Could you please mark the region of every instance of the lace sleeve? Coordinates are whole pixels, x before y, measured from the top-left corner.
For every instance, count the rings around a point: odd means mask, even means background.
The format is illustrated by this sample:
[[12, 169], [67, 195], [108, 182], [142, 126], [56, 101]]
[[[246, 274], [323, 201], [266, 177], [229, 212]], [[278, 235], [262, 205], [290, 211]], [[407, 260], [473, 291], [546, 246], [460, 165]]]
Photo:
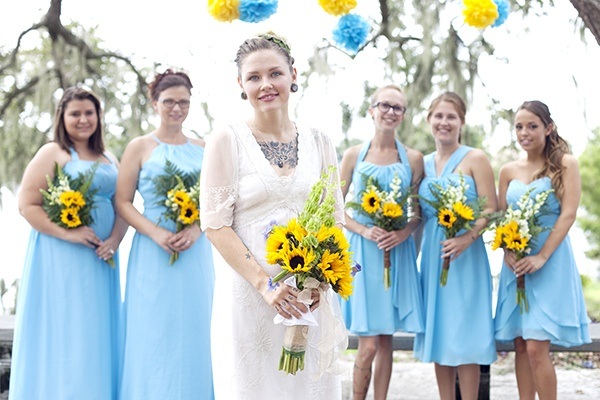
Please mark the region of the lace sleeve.
[[215, 134], [207, 140], [202, 167], [200, 199], [201, 226], [202, 230], [209, 228], [218, 229], [224, 226], [231, 226], [233, 222], [233, 214], [238, 194], [238, 170], [235, 162], [238, 158], [234, 133], [229, 129]]
[[[330, 166], [334, 166], [336, 168], [336, 172], [332, 178], [336, 180], [339, 183], [339, 169], [337, 152], [328, 135], [313, 128], [313, 132], [317, 145], [320, 150], [322, 166], [321, 167], [322, 172]], [[335, 195], [336, 204], [335, 207], [335, 219], [337, 223], [345, 224], [344, 202], [339, 184]]]

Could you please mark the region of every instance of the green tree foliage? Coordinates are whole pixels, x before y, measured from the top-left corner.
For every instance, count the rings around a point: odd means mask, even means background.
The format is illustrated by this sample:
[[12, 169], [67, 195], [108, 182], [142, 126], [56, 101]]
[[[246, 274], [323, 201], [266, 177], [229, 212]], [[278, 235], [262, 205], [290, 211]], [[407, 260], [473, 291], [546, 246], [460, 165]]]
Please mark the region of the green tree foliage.
[[[378, 7], [370, 15], [372, 30], [366, 43], [356, 54], [348, 54], [326, 39], [318, 45], [309, 61], [309, 70], [303, 74], [307, 83], [311, 75], [332, 76], [338, 68], [343, 68], [343, 62], [335, 63], [341, 53], [353, 59], [368, 57], [378, 60], [373, 63], [372, 73], [364, 77], [364, 100], [362, 105], [355, 107], [348, 103], [340, 104], [345, 115], [350, 109], [359, 117], [365, 117], [369, 105], [368, 99], [380, 81], [393, 82], [404, 88], [408, 103], [408, 113], [399, 131], [399, 138], [405, 144], [425, 152], [433, 150], [434, 144], [427, 124], [421, 119], [432, 98], [445, 91], [452, 91], [464, 98], [469, 106], [472, 101], [474, 88], [478, 82], [478, 61], [483, 55], [494, 55], [494, 45], [486, 40], [484, 31], [465, 28], [460, 15], [460, 0], [377, 0]], [[543, 13], [544, 7], [553, 7], [553, 1], [534, 0], [512, 0], [511, 12], [526, 15], [530, 13]], [[466, 127], [463, 137], [463, 144], [479, 147], [492, 132], [485, 132], [483, 127]], [[511, 110], [499, 109], [497, 100], [490, 98], [490, 110], [496, 119], [505, 117]], [[347, 133], [350, 126], [345, 126], [343, 132]], [[345, 116], [344, 123], [353, 119]]]
[[49, 10], [41, 20], [19, 34], [13, 49], [0, 49], [0, 187], [5, 186], [14, 191], [20, 181], [25, 167], [40, 146], [51, 139], [53, 118], [56, 103], [65, 88], [74, 85], [88, 87], [98, 95], [103, 103], [107, 147], [119, 156], [129, 139], [142, 133], [147, 118], [146, 71], [137, 69], [129, 59], [117, 53], [105, 50], [93, 29], [87, 29], [77, 24], [63, 25], [61, 21], [61, 0], [51, 0]]
[[592, 247], [586, 254], [589, 258], [600, 259], [600, 200], [600, 165], [600, 157], [597, 156], [600, 152], [600, 127], [594, 130], [593, 136], [589, 141], [584, 152], [580, 155], [579, 160], [582, 188], [581, 205], [585, 212], [578, 217], [578, 222], [582, 229], [585, 233]]

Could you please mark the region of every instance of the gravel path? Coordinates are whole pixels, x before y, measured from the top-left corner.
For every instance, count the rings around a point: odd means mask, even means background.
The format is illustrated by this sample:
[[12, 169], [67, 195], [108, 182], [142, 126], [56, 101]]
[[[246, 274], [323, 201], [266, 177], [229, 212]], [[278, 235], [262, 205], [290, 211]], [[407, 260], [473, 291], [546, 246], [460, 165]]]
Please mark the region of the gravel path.
[[[390, 387], [387, 400], [434, 400], [439, 398], [434, 372], [433, 365], [419, 362], [412, 357], [412, 353], [403, 351], [396, 351]], [[594, 362], [595, 368], [582, 368], [562, 361], [557, 363], [558, 395], [558, 400], [600, 399], [600, 363]], [[503, 354], [491, 367], [490, 388], [490, 400], [517, 400], [518, 396], [514, 371], [514, 353]], [[344, 377], [343, 384], [344, 393], [343, 400], [350, 400], [352, 384], [349, 371]], [[348, 352], [344, 357], [343, 362], [350, 372], [354, 361], [353, 353]], [[372, 387], [366, 400], [373, 399]]]

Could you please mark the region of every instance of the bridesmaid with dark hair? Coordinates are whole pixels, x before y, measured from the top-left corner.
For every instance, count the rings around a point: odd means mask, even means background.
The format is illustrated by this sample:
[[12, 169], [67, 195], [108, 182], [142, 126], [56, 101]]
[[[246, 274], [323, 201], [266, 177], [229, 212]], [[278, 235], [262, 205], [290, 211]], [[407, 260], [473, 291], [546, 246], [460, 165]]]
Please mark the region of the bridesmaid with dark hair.
[[[18, 203], [21, 214], [32, 227], [19, 293], [12, 359], [9, 398], [13, 400], [56, 400], [73, 399], [116, 400], [118, 373], [118, 329], [120, 302], [119, 262], [117, 249], [127, 229], [126, 223], [117, 216], [113, 203], [118, 170], [117, 158], [104, 149], [100, 99], [90, 91], [76, 87], [66, 89], [56, 109], [53, 141], [42, 146], [27, 166], [22, 179]], [[42, 207], [43, 199], [40, 189], [48, 189], [47, 177], [54, 178], [56, 164], [60, 166], [64, 172], [74, 178], [95, 168], [90, 191], [94, 192], [91, 225], [67, 229], [53, 222]], [[106, 261], [113, 258], [114, 268]]]
[[[518, 142], [526, 154], [525, 158], [507, 163], [501, 168], [499, 176], [499, 202], [501, 210], [515, 204], [528, 189], [532, 198], [541, 192], [552, 189], [540, 216], [541, 225], [548, 229], [535, 238], [530, 254], [518, 260], [513, 252], [506, 251], [500, 277], [497, 308], [495, 319], [496, 340], [514, 342], [516, 354], [515, 367], [520, 400], [533, 400], [537, 394], [540, 400], [557, 399], [557, 381], [549, 350], [551, 344], [567, 347], [590, 343], [589, 324], [579, 275], [568, 235], [570, 229], [575, 221], [581, 194], [581, 182], [577, 160], [570, 152], [568, 144], [559, 134], [547, 106], [539, 101], [526, 101], [517, 110], [514, 123]], [[516, 281], [519, 276], [525, 276], [525, 288], [529, 309], [521, 313], [516, 300]]]
[[[164, 196], [156, 191], [155, 178], [165, 174], [165, 166], [170, 162], [184, 174], [195, 174], [198, 180], [204, 152], [204, 141], [188, 138], [183, 132], [183, 124], [189, 113], [192, 84], [187, 74], [170, 70], [156, 75], [149, 88], [153, 108], [160, 117], [160, 125], [149, 134], [133, 139], [127, 146], [122, 159], [122, 168], [118, 178], [116, 200], [119, 214], [136, 229], [130, 253], [126, 281], [123, 372], [119, 397], [124, 400], [164, 400], [213, 399], [210, 328], [214, 281], [212, 250], [198, 223], [194, 223], [177, 232], [176, 223], [163, 217], [166, 208]], [[144, 201], [143, 214], [132, 204], [137, 189]], [[178, 259], [170, 266], [174, 253], [179, 254]]]

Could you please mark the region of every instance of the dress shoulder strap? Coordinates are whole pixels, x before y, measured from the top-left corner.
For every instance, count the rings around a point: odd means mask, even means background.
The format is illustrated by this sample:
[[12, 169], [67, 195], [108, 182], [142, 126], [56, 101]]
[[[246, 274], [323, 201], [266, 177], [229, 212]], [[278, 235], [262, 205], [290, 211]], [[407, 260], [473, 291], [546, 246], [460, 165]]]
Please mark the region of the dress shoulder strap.
[[162, 144], [162, 142], [153, 132], [150, 136], [159, 144]]
[[442, 174], [443, 175], [451, 174], [461, 162], [468, 152], [469, 152], [474, 148], [467, 146], [463, 146], [461, 145], [450, 157], [443, 169]]
[[359, 163], [363, 162], [369, 149], [371, 144], [371, 141], [368, 141], [364, 143], [360, 151], [356, 161], [355, 168], [357, 167]]
[[395, 139], [398, 155], [401, 162], [407, 169], [412, 179], [412, 168], [411, 168], [409, 159], [405, 148], [403, 144], [397, 139]]
[[424, 172], [425, 176], [434, 177], [436, 177], [435, 160], [435, 156], [436, 152], [432, 152], [424, 156]]
[[70, 147], [70, 153], [72, 160], [76, 161], [79, 160], [79, 156], [75, 149], [72, 147]]

